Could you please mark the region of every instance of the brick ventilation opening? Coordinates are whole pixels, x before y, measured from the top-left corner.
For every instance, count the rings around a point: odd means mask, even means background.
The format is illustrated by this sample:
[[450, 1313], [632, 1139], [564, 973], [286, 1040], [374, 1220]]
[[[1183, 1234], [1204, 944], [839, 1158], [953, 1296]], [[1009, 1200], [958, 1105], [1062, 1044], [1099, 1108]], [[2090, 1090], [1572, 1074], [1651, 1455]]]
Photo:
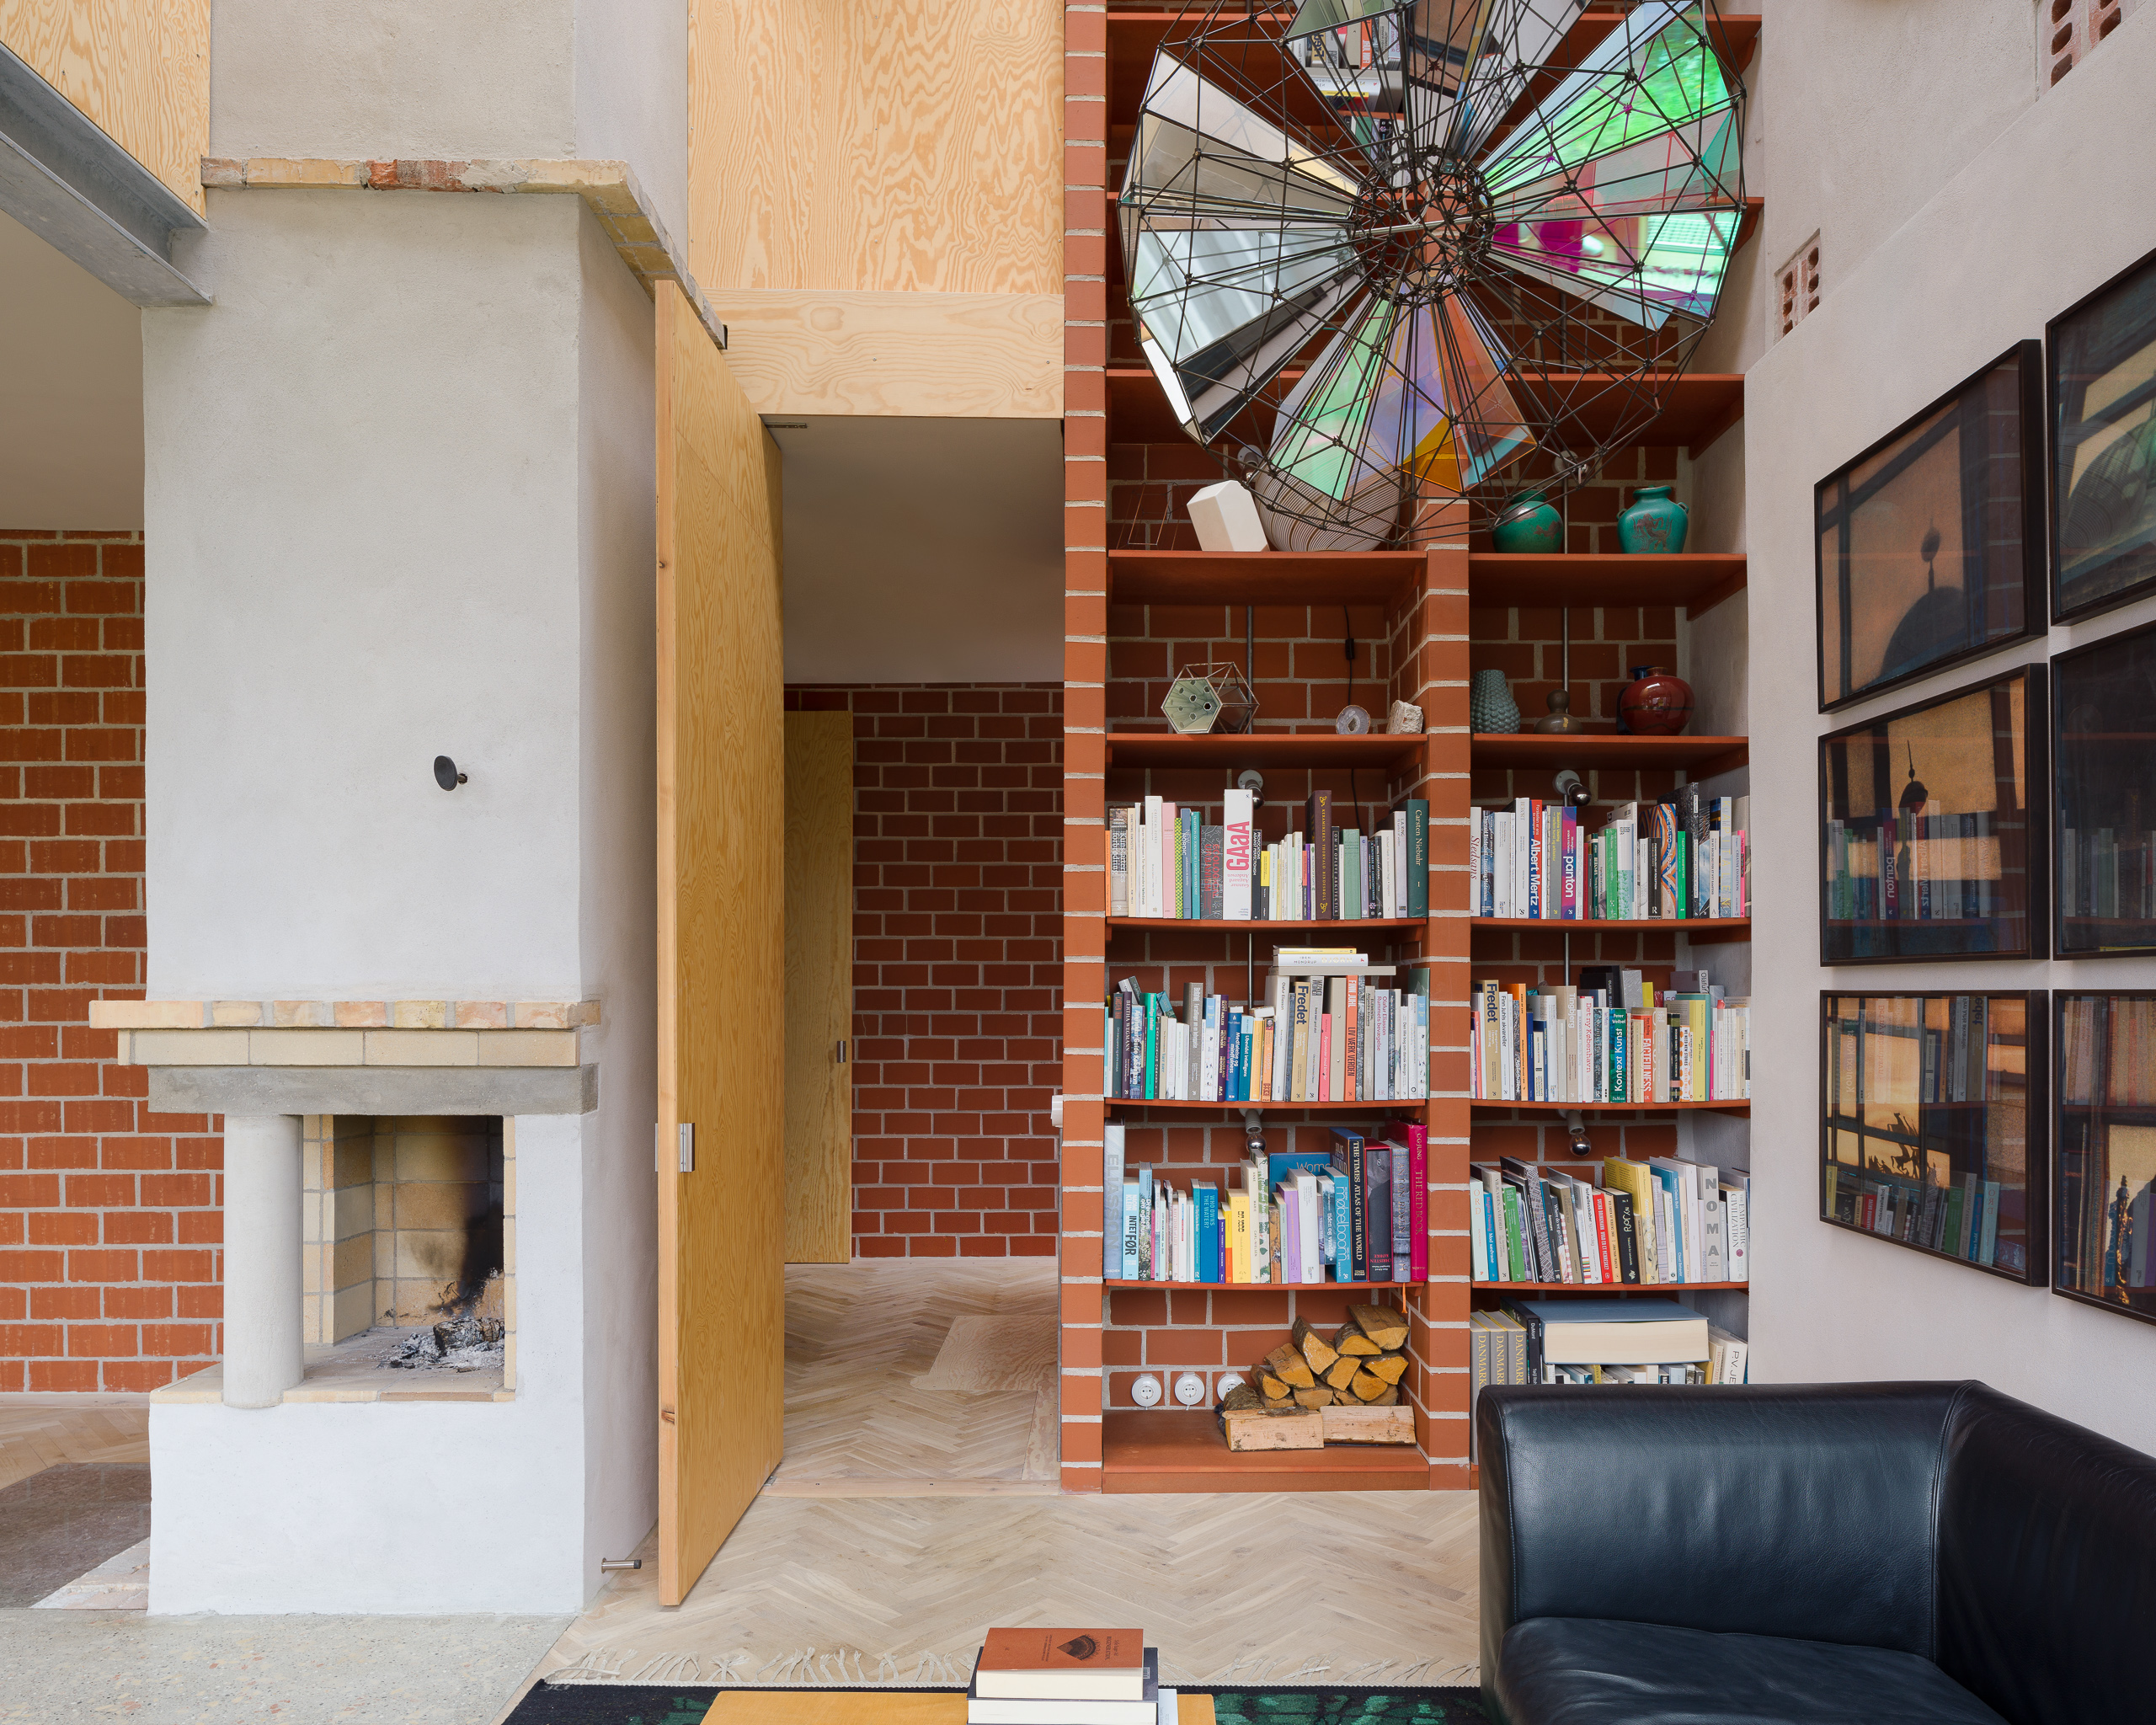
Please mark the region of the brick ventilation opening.
[[1820, 238], [1816, 232], [1783, 267], [1777, 278], [1780, 299], [1780, 334], [1788, 335], [1820, 302]]
[[2142, 0], [2038, 0], [2038, 93], [2060, 82], [2076, 65], [2138, 9]]
[[851, 710], [855, 718], [854, 1114], [853, 1252], [856, 1258], [1053, 1256], [1057, 1239], [1058, 1146], [1048, 1109], [1061, 1075], [1061, 690], [1059, 685], [789, 686], [788, 710]]
[[156, 1115], [147, 1111], [145, 1071], [114, 1064], [115, 1033], [88, 1028], [88, 1003], [96, 998], [141, 998], [144, 985], [142, 546], [140, 535], [0, 531], [0, 1391], [141, 1392], [212, 1362], [219, 1348], [221, 1123], [213, 1117]]

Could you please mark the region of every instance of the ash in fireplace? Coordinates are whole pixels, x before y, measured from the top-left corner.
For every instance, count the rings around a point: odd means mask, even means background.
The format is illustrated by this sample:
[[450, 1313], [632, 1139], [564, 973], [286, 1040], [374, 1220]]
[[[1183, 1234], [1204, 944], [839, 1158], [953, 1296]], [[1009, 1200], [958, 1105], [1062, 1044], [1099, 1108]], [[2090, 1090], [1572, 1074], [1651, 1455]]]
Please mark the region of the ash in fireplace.
[[467, 1371], [500, 1369], [504, 1363], [504, 1324], [496, 1318], [467, 1311], [409, 1332], [399, 1332], [399, 1340], [380, 1357], [384, 1365], [400, 1370]]

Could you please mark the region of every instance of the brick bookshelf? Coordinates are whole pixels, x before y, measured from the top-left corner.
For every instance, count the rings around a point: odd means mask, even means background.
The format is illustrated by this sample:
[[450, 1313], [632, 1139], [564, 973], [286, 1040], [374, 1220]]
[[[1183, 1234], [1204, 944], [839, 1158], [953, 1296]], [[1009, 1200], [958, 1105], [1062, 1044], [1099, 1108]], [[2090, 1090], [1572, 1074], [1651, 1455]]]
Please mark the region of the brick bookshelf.
[[[1662, 929], [1607, 927], [1563, 935], [1471, 921], [1465, 867], [1469, 809], [1533, 778], [1546, 789], [1554, 739], [1471, 737], [1466, 707], [1470, 668], [1501, 665], [1532, 718], [1557, 678], [1558, 638], [1570, 620], [1575, 709], [1604, 732], [1630, 665], [1676, 662], [1680, 617], [1701, 614], [1743, 587], [1742, 555], [1618, 556], [1614, 524], [1627, 487], [1669, 480], [1742, 414], [1742, 377], [1695, 374], [1668, 393], [1663, 419], [1572, 502], [1566, 553], [1534, 559], [1497, 556], [1482, 540], [1428, 550], [1230, 557], [1201, 553], [1187, 520], [1189, 494], [1223, 476], [1219, 463], [1176, 429], [1135, 346], [1110, 218], [1146, 69], [1176, 11], [1071, 3], [1065, 10], [1065, 674], [1063, 799], [1062, 1483], [1078, 1492], [1460, 1489], [1469, 1487], [1467, 1315], [1507, 1290], [1471, 1288], [1465, 1189], [1469, 1160], [1566, 1151], [1560, 1116], [1469, 1103], [1466, 1053], [1471, 975], [1532, 974], [1601, 959], [1674, 965], [1676, 937]], [[1421, 1106], [1269, 1108], [1263, 1114], [1271, 1149], [1313, 1148], [1335, 1123], [1421, 1114], [1429, 1134], [1428, 1283], [1365, 1295], [1335, 1285], [1207, 1287], [1109, 1282], [1102, 1276], [1102, 1126], [1112, 1114], [1126, 1124], [1126, 1165], [1150, 1162], [1173, 1182], [1220, 1178], [1241, 1156], [1241, 1105], [1103, 1103], [1104, 996], [1116, 978], [1177, 994], [1191, 980], [1240, 1003], [1270, 943], [1348, 938], [1348, 926], [1145, 921], [1107, 916], [1105, 805], [1147, 794], [1211, 807], [1246, 766], [1265, 774], [1262, 838], [1278, 839], [1314, 786], [1377, 814], [1407, 795], [1431, 803], [1429, 919], [1360, 926], [1351, 938], [1376, 960], [1431, 967], [1431, 1100]], [[1228, 1453], [1209, 1413], [1138, 1409], [1128, 1390], [1139, 1371], [1244, 1370], [1302, 1316], [1337, 1323], [1348, 1299], [1374, 1297], [1408, 1309], [1417, 1444], [1375, 1455], [1329, 1448], [1289, 1462]], [[1744, 762], [1743, 738], [1623, 739], [1605, 733], [1578, 750], [1600, 803], [1613, 804]], [[1158, 703], [1179, 666], [1212, 660], [1246, 665], [1260, 703], [1253, 734], [1188, 740], [1167, 736]], [[1678, 1141], [1673, 1109], [1597, 1115], [1596, 1151], [1663, 1154]], [[1342, 739], [1331, 729], [1351, 696], [1380, 721], [1394, 697], [1424, 708], [1424, 736]]]

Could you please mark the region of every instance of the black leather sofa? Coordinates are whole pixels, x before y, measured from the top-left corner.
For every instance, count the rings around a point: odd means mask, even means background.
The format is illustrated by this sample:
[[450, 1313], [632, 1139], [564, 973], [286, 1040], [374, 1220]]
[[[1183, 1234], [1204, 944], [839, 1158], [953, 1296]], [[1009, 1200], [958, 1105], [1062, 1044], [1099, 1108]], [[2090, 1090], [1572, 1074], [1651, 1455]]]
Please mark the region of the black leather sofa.
[[1476, 1412], [1480, 1482], [1482, 1686], [1487, 1712], [1513, 1725], [2115, 1725], [2156, 1721], [2156, 1460], [1972, 1382], [1738, 1387], [1523, 1387], [1485, 1389]]

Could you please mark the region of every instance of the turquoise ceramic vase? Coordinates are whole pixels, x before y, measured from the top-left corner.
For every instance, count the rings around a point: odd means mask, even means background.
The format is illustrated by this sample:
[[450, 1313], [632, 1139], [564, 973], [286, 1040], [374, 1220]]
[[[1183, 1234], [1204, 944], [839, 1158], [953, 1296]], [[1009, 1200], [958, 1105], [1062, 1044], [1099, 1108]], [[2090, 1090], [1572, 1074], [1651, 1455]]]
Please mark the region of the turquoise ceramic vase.
[[1528, 489], [1513, 498], [1492, 525], [1492, 540], [1495, 551], [1505, 553], [1556, 553], [1563, 550], [1564, 531], [1562, 515], [1540, 489]]
[[1641, 487], [1635, 491], [1633, 505], [1620, 514], [1618, 523], [1620, 543], [1624, 553], [1637, 554], [1672, 554], [1683, 552], [1689, 521], [1686, 507], [1674, 499], [1673, 485]]
[[1520, 728], [1521, 714], [1502, 670], [1490, 669], [1473, 672], [1470, 681], [1470, 725], [1476, 733], [1516, 733]]

